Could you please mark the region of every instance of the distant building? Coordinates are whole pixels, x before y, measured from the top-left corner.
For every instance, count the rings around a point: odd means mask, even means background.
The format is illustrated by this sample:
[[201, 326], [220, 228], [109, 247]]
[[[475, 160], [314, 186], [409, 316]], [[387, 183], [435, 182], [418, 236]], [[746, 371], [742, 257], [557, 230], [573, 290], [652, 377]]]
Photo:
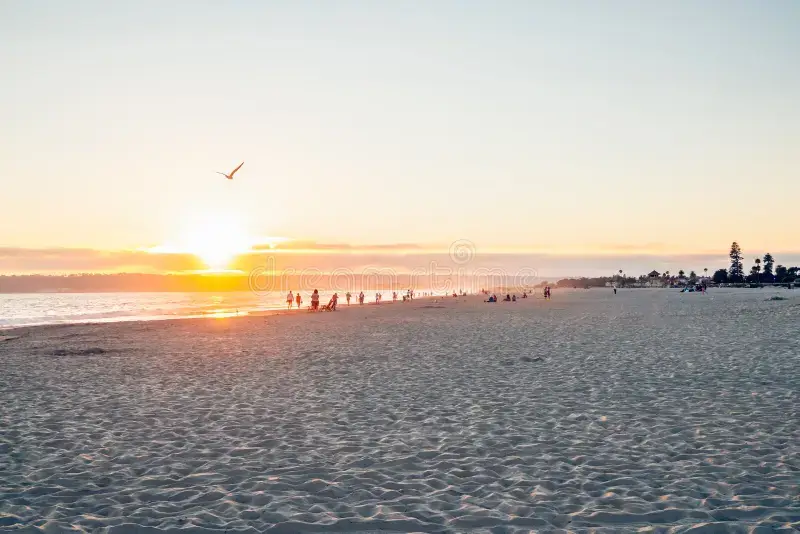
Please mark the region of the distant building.
[[664, 287], [664, 282], [661, 277], [661, 273], [653, 269], [647, 276], [648, 280], [645, 287]]

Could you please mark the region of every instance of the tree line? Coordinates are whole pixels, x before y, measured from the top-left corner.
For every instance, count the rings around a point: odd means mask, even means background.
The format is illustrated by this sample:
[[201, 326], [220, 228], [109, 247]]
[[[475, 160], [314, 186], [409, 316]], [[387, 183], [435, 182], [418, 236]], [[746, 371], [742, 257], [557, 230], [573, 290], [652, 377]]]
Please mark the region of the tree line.
[[[787, 284], [800, 282], [800, 266], [787, 267], [781, 264], [775, 265], [775, 259], [770, 253], [766, 253], [762, 258], [756, 258], [753, 265], [747, 273], [744, 269], [744, 258], [740, 245], [733, 241], [729, 254], [731, 266], [727, 269], [722, 268], [715, 271], [711, 277], [711, 281], [716, 284], [761, 284], [770, 283]], [[560, 280], [555, 283], [555, 287], [575, 287], [580, 288], [603, 287], [610, 283], [622, 287], [650, 284], [651, 285], [689, 285], [698, 283], [701, 279], [693, 269], [687, 274], [682, 268], [676, 275], [668, 271], [661, 273], [654, 270], [647, 274], [636, 277], [624, 275], [622, 270], [612, 276], [569, 278]], [[704, 277], [708, 277], [708, 268], [703, 268]], [[538, 285], [551, 285], [548, 281]]]
[[734, 283], [749, 283], [753, 284], [774, 283], [792, 283], [800, 279], [800, 267], [795, 266], [789, 267], [780, 264], [776, 265], [773, 256], [768, 252], [761, 258], [755, 258], [754, 263], [747, 274], [744, 269], [743, 255], [740, 245], [734, 241], [729, 252], [730, 264], [729, 269], [719, 269], [712, 275], [712, 281], [717, 284]]

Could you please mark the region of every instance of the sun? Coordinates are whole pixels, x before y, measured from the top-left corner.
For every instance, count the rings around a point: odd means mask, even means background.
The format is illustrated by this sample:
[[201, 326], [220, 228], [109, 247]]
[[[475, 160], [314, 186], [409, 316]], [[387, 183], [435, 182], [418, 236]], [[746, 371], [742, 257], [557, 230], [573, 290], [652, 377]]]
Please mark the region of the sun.
[[207, 213], [193, 218], [185, 227], [181, 245], [182, 249], [198, 257], [210, 269], [221, 270], [227, 268], [236, 256], [248, 251], [252, 243], [240, 219], [230, 215], [219, 213]]

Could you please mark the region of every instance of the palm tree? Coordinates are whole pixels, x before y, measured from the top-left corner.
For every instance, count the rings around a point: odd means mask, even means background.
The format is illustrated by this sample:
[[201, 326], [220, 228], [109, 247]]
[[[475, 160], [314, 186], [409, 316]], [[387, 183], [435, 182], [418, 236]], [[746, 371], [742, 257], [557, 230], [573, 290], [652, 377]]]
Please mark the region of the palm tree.
[[704, 277], [706, 277], [707, 279], [708, 268], [704, 268]]
[[684, 270], [680, 269], [682, 270], [679, 270], [678, 277], [680, 278], [684, 278], [685, 274]]

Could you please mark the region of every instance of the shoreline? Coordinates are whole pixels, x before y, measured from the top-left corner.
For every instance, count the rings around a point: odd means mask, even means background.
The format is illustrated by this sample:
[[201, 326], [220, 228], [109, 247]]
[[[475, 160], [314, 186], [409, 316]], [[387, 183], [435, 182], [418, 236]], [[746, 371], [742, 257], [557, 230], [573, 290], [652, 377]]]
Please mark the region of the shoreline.
[[[95, 326], [120, 324], [161, 323], [231, 319], [235, 320], [311, 313], [308, 304], [304, 303], [302, 308], [285, 309], [285, 307], [241, 312], [220, 311], [198, 314], [142, 316], [125, 315], [100, 319], [67, 321], [52, 323], [41, 323], [25, 325], [12, 325], [0, 326], [0, 343], [10, 336], [18, 336], [19, 332], [33, 329], [78, 326]], [[399, 299], [395, 302], [386, 300], [378, 304], [373, 301], [360, 305], [355, 303], [348, 306], [341, 298], [336, 311], [341, 311], [351, 308], [367, 308], [383, 307], [395, 304], [408, 304]], [[612, 287], [599, 287], [581, 288], [566, 287], [562, 288], [553, 288], [556, 293], [562, 295], [572, 293], [600, 293], [614, 291]], [[768, 291], [774, 291], [776, 295], [783, 295], [786, 289], [783, 285], [764, 286], [758, 288], [744, 287], [709, 287], [708, 296], [714, 296], [718, 290], [766, 289]], [[682, 288], [648, 287], [623, 287], [615, 289], [621, 294], [631, 290], [670, 293], [681, 293]], [[410, 304], [423, 300], [440, 299], [444, 302], [454, 301], [453, 295], [429, 295], [427, 296], [416, 296]], [[480, 293], [471, 293], [464, 296], [458, 295], [457, 300], [474, 298], [484, 300], [486, 297]], [[540, 291], [541, 287], [530, 293], [528, 301], [543, 300]], [[495, 291], [502, 297], [506, 292]], [[526, 301], [518, 296], [518, 302]], [[322, 310], [313, 313], [329, 313]], [[500, 303], [504, 302], [499, 298]]]
[[[61, 322], [44, 322], [22, 325], [0, 325], [0, 343], [5, 334], [11, 335], [16, 331], [37, 328], [82, 325], [98, 325], [124, 323], [152, 323], [176, 321], [193, 321], [211, 319], [239, 319], [249, 317], [264, 317], [309, 312], [306, 302], [301, 309], [293, 308], [288, 310], [283, 306], [266, 309], [238, 312], [230, 311], [233, 305], [223, 306], [219, 312], [211, 311], [203, 313], [172, 314], [142, 315], [124, 315], [84, 320], [65, 320]], [[759, 288], [734, 286], [717, 287], [711, 286], [708, 291], [711, 296], [721, 289], [728, 290], [759, 289], [773, 291], [783, 295], [787, 288], [783, 285], [763, 285]], [[574, 287], [552, 287], [559, 294], [566, 294], [570, 292], [596, 292], [613, 291], [613, 287], [592, 287], [588, 288]], [[644, 290], [681, 293], [681, 287], [621, 287], [616, 289], [621, 292], [632, 290]], [[452, 295], [415, 296], [414, 301], [426, 299], [437, 299], [452, 300]], [[392, 304], [404, 304], [400, 298], [396, 303], [388, 299], [377, 305], [374, 301], [367, 302], [362, 306], [384, 306]], [[541, 288], [537, 288], [528, 294], [531, 300], [541, 299]], [[341, 311], [349, 307], [358, 307], [358, 303], [348, 306], [341, 298], [337, 311]], [[467, 294], [465, 298], [483, 296], [480, 292]], [[494, 291], [499, 295], [502, 291]]]
[[[354, 304], [338, 304], [336, 312], [328, 312], [321, 309], [313, 312], [305, 303], [302, 308], [258, 310], [251, 312], [226, 312], [179, 316], [156, 316], [152, 317], [140, 316], [124, 316], [106, 319], [68, 322], [2, 326], [0, 328], [0, 342], [18, 338], [23, 331], [27, 334], [29, 330], [82, 326], [98, 326], [124, 324], [190, 322], [217, 321], [230, 319], [235, 320], [241, 320], [251, 318], [259, 318], [324, 313], [336, 313], [351, 309], [378, 308], [390, 305], [413, 305], [416, 301], [436, 299], [454, 300], [452, 296], [431, 295], [415, 297], [412, 301], [404, 303], [400, 298], [396, 302], [388, 301], [379, 303], [371, 302], [366, 302], [362, 305]], [[459, 299], [476, 297], [476, 295], [458, 296]]]

